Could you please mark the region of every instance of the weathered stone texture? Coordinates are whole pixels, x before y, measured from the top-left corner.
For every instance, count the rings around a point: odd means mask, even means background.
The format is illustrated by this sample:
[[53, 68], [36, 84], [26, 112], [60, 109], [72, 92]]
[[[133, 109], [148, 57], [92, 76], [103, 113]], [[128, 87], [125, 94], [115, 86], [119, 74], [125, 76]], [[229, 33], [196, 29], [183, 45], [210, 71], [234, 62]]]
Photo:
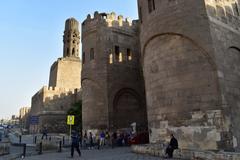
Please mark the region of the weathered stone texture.
[[[194, 1], [189, 0], [181, 1], [155, 1], [153, 10], [149, 12], [149, 1], [139, 0], [138, 3], [141, 25], [140, 39], [141, 43], [141, 52], [146, 90], [148, 121], [151, 133], [150, 138], [151, 142], [157, 142], [162, 140], [166, 140], [169, 133], [174, 133], [179, 140], [180, 147], [187, 148], [216, 149], [223, 149], [230, 150], [237, 147], [239, 131], [235, 124], [239, 123], [238, 90], [239, 86], [237, 86], [238, 71], [239, 33], [239, 16], [234, 6], [236, 1]], [[220, 15], [220, 11], [214, 13], [213, 7], [225, 7], [224, 13]], [[233, 5], [231, 15], [229, 8], [227, 8], [230, 4]], [[232, 55], [226, 59], [225, 54]], [[230, 103], [234, 103], [229, 106]]]
[[[80, 89], [76, 89], [68, 90], [70, 89], [61, 88], [43, 87], [41, 90], [32, 97], [32, 101], [31, 114], [33, 116], [39, 116], [39, 124], [36, 126], [30, 126], [30, 131], [33, 132], [40, 132], [43, 127], [47, 127], [49, 131], [49, 132], [64, 133], [67, 131], [66, 118], [66, 111], [67, 111], [71, 108], [72, 104], [77, 102], [82, 99], [81, 98], [81, 91]], [[54, 121], [54, 126], [53, 124]]]
[[[240, 154], [235, 152], [228, 152], [218, 151], [220, 152], [198, 150], [190, 149], [180, 149], [182, 148], [175, 150], [173, 154], [174, 159], [194, 160], [239, 160], [240, 158]], [[167, 146], [156, 144], [149, 144], [147, 145], [137, 145], [131, 146], [132, 151], [139, 154], [146, 154], [158, 157], [165, 157], [165, 147]]]
[[[82, 73], [83, 101], [83, 129], [91, 130], [102, 129], [112, 129], [129, 128], [131, 123], [136, 122], [140, 128], [146, 128], [146, 113], [143, 80], [139, 59], [140, 53], [139, 49], [138, 28], [137, 22], [135, 21], [124, 20], [122, 16], [116, 16], [115, 13], [108, 14], [95, 12], [93, 19], [89, 16], [83, 23], [82, 28], [83, 58], [84, 60]], [[91, 60], [91, 48], [95, 50], [94, 59]], [[116, 54], [116, 46], [119, 46], [119, 54]], [[127, 51], [131, 51], [131, 59], [128, 54]]]
[[[239, 24], [236, 25], [236, 23], [240, 23], [239, 15], [233, 14], [228, 15], [227, 13], [224, 17], [222, 14], [221, 18], [225, 18], [227, 21], [223, 21], [214, 15], [209, 15], [210, 25], [211, 30], [212, 38], [214, 44], [213, 46], [215, 51], [216, 63], [218, 67], [218, 75], [219, 81], [221, 85], [222, 99], [224, 106], [224, 113], [227, 118], [231, 121], [231, 125], [229, 125], [228, 134], [223, 135], [228, 142], [235, 150], [239, 151], [240, 145], [240, 131], [239, 126], [240, 118], [239, 120], [240, 106], [240, 90], [239, 86], [240, 80], [240, 37]], [[232, 16], [236, 21], [235, 25], [228, 20], [234, 20], [229, 17]], [[223, 7], [228, 4], [227, 2], [221, 6]]]
[[63, 88], [70, 88], [68, 89], [77, 88], [81, 88], [81, 83], [79, 80], [81, 76], [81, 66], [80, 59], [78, 58], [73, 58], [68, 57], [64, 58], [60, 58], [53, 64], [51, 68], [49, 82], [49, 86]]

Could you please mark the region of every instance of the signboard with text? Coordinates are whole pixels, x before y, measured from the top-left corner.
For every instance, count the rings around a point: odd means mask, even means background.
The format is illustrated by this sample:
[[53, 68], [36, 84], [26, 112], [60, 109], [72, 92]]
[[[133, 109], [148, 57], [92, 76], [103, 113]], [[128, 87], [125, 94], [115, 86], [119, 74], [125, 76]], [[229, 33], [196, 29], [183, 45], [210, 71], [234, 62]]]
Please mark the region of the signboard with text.
[[33, 125], [37, 125], [39, 122], [39, 116], [31, 116], [30, 119], [30, 124]]
[[74, 121], [75, 117], [74, 115], [68, 115], [67, 118], [67, 124], [70, 125], [74, 125]]

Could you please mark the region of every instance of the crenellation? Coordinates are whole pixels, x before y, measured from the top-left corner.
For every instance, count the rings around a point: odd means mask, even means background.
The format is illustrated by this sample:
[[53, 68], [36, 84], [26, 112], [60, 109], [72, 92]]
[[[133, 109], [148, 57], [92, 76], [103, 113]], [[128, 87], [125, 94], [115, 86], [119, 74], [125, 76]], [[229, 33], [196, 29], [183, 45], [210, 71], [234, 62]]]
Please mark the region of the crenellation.
[[237, 30], [240, 30], [240, 7], [238, 1], [234, 0], [205, 0], [208, 16], [209, 16], [218, 20]]
[[101, 24], [102, 25], [104, 26], [105, 24], [108, 28], [109, 27], [115, 28], [128, 31], [132, 31], [136, 29], [137, 26], [138, 28], [138, 23], [136, 23], [136, 20], [130, 20], [130, 18], [125, 18], [121, 15], [116, 15], [116, 13], [114, 12], [108, 14], [106, 13], [98, 13], [97, 10], [94, 14], [94, 15], [93, 19], [90, 14], [88, 14], [87, 18], [82, 24], [82, 26], [83, 34], [87, 32], [92, 32], [93, 29], [96, 29], [96, 26]]

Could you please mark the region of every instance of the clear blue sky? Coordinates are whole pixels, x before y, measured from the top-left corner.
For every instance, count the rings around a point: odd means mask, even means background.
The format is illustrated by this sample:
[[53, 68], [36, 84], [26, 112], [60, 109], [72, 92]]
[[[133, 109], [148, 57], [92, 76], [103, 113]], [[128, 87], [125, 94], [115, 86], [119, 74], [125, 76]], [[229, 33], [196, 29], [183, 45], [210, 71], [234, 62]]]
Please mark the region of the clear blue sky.
[[18, 114], [19, 108], [23, 106], [31, 106], [31, 97], [43, 86], [48, 84], [50, 66], [57, 58], [62, 56], [62, 38], [65, 20], [70, 17], [74, 17], [82, 22], [89, 13], [92, 14], [96, 11], [103, 12], [111, 12], [113, 11], [117, 13], [133, 19], [137, 19], [137, 0], [7, 0], [1, 2], [0, 9], [0, 55], [1, 59], [0, 68], [0, 86], [1, 90], [0, 95], [0, 118], [10, 117], [13, 114]]

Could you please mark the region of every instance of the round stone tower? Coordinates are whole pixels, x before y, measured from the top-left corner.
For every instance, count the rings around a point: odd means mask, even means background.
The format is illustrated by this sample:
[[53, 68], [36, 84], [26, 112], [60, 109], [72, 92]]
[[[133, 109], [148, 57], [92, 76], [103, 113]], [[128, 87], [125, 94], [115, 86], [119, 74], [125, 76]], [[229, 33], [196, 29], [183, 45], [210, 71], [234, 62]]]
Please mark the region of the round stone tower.
[[128, 19], [124, 19], [123, 16], [118, 16], [114, 13], [101, 13], [95, 12], [92, 18], [89, 14], [86, 19], [82, 24], [82, 62], [83, 66], [82, 73], [82, 108], [83, 130], [95, 132], [102, 130], [113, 130], [130, 128], [134, 121], [137, 125], [137, 129], [141, 130], [146, 129], [147, 124], [144, 85], [142, 73], [139, 61], [140, 57], [139, 46], [139, 26], [137, 21], [131, 21]]
[[79, 52], [80, 36], [79, 27], [79, 23], [76, 19], [72, 18], [70, 18], [66, 20], [65, 25], [65, 29], [63, 39], [64, 44], [63, 53], [63, 57], [79, 57]]
[[[150, 133], [150, 140], [152, 143], [168, 139], [171, 132], [179, 139], [181, 148], [191, 148], [214, 149], [224, 148], [225, 141], [223, 131], [228, 129], [228, 125], [224, 118], [222, 108], [221, 95], [214, 55], [213, 45], [209, 23], [204, 1], [198, 1], [186, 0], [182, 1], [174, 0], [163, 1], [155, 0], [138, 0], [139, 15], [141, 25], [140, 29], [141, 57], [144, 75], [147, 102], [148, 122]], [[210, 121], [214, 117], [218, 121]]]

